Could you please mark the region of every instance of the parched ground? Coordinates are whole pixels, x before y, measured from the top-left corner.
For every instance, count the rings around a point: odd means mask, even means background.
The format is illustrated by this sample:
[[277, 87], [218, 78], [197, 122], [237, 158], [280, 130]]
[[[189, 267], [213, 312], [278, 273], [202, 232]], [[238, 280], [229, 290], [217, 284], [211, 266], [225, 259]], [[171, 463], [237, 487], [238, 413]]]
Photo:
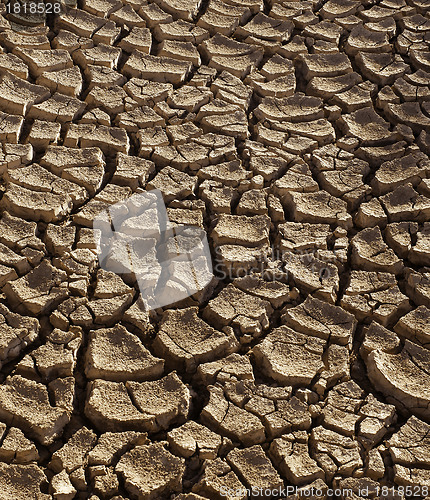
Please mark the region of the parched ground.
[[[338, 500], [430, 498], [430, 28], [429, 0], [329, 0], [325, 1], [237, 0], [83, 0], [65, 5], [60, 15], [30, 14], [1, 5], [0, 36], [0, 500], [247, 499], [246, 488], [278, 490], [285, 486], [322, 490], [310, 498], [326, 499], [327, 488], [336, 488]], [[121, 276], [99, 268], [92, 220], [111, 206], [154, 187], [162, 191], [171, 223], [197, 226], [207, 232], [215, 270], [210, 286], [180, 303], [148, 314], [132, 272]], [[183, 286], [181, 270], [165, 293]]]

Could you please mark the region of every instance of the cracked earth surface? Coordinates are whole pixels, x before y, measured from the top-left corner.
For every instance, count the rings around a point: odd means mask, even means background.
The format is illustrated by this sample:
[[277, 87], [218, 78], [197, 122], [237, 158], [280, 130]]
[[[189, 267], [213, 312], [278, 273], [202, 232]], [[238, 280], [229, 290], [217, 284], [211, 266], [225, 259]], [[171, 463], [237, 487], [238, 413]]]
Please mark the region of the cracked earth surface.
[[[0, 500], [246, 499], [246, 488], [277, 489], [291, 485], [299, 489], [287, 498], [299, 500], [301, 490], [320, 489], [317, 499], [429, 499], [430, 463], [430, 6], [428, 0], [343, 0], [311, 1], [253, 0], [80, 0], [68, 0], [59, 15], [8, 13], [5, 3], [0, 3]], [[153, 188], [162, 192], [171, 224], [196, 226], [207, 231], [215, 272], [209, 286], [179, 303], [148, 313], [132, 274], [117, 275], [98, 266], [93, 219], [110, 206]], [[180, 268], [175, 282], [166, 283], [166, 293], [182, 285]], [[339, 488], [332, 498], [328, 488]]]

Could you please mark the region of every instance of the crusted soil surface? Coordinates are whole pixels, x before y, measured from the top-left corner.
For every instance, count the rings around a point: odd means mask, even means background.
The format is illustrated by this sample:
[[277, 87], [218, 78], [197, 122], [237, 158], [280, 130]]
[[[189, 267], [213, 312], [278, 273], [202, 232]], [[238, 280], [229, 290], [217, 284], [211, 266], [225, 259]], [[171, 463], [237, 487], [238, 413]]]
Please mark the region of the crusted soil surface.
[[[66, 0], [59, 13], [23, 11], [25, 3], [0, 4], [0, 500], [164, 500], [246, 500], [252, 487], [263, 498], [278, 498], [286, 486], [318, 490], [313, 499], [430, 499], [430, 3], [426, 0], [77, 0]], [[119, 202], [157, 188], [163, 195], [170, 223], [206, 230], [215, 274], [206, 288], [165, 308], [147, 311], [134, 272], [115, 273], [99, 266], [94, 218]], [[163, 292], [163, 300], [187, 286], [184, 267], [178, 266]], [[148, 284], [160, 276], [162, 265], [146, 265]], [[140, 230], [138, 218], [128, 221], [130, 234]], [[300, 493], [288, 491], [289, 500], [302, 499]], [[176, 253], [174, 245], [165, 249], [168, 258]], [[203, 258], [198, 269], [209, 269]], [[147, 214], [148, 228], [155, 221]]]

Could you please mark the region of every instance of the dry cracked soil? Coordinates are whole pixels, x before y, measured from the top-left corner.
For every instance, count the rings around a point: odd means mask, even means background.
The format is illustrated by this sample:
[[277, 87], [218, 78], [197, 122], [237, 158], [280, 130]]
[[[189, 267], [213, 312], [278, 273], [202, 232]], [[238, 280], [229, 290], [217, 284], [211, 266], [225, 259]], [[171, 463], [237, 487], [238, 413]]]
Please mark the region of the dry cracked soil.
[[[162, 500], [245, 500], [252, 489], [263, 498], [336, 500], [430, 498], [430, 0], [82, 0], [48, 4], [32, 14], [30, 1], [1, 2], [0, 15], [0, 500]], [[148, 311], [133, 272], [120, 274], [99, 267], [93, 219], [111, 206], [155, 188], [162, 192], [172, 226], [191, 225], [207, 231], [215, 273], [208, 286], [178, 303]], [[164, 288], [167, 295], [187, 286], [180, 265]], [[150, 277], [157, 280], [158, 264]]]

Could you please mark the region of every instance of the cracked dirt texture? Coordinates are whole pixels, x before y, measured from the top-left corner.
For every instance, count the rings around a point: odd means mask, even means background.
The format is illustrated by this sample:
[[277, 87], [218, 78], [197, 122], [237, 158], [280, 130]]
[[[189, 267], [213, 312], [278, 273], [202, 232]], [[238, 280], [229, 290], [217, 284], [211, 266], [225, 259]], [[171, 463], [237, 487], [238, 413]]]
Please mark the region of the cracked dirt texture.
[[[318, 499], [357, 500], [368, 486], [370, 499], [430, 499], [430, 3], [426, 0], [76, 0], [66, 0], [59, 15], [10, 13], [2, 0], [0, 17], [0, 500], [54, 500], [246, 499], [246, 488], [278, 489], [289, 485], [322, 490]], [[99, 268], [93, 219], [110, 206], [153, 188], [162, 192], [170, 221], [206, 230], [216, 275], [207, 289], [162, 310], [147, 312], [132, 272], [118, 274]], [[182, 285], [180, 267], [176, 281], [169, 282], [166, 293]], [[344, 490], [334, 497], [327, 495], [329, 487]]]

